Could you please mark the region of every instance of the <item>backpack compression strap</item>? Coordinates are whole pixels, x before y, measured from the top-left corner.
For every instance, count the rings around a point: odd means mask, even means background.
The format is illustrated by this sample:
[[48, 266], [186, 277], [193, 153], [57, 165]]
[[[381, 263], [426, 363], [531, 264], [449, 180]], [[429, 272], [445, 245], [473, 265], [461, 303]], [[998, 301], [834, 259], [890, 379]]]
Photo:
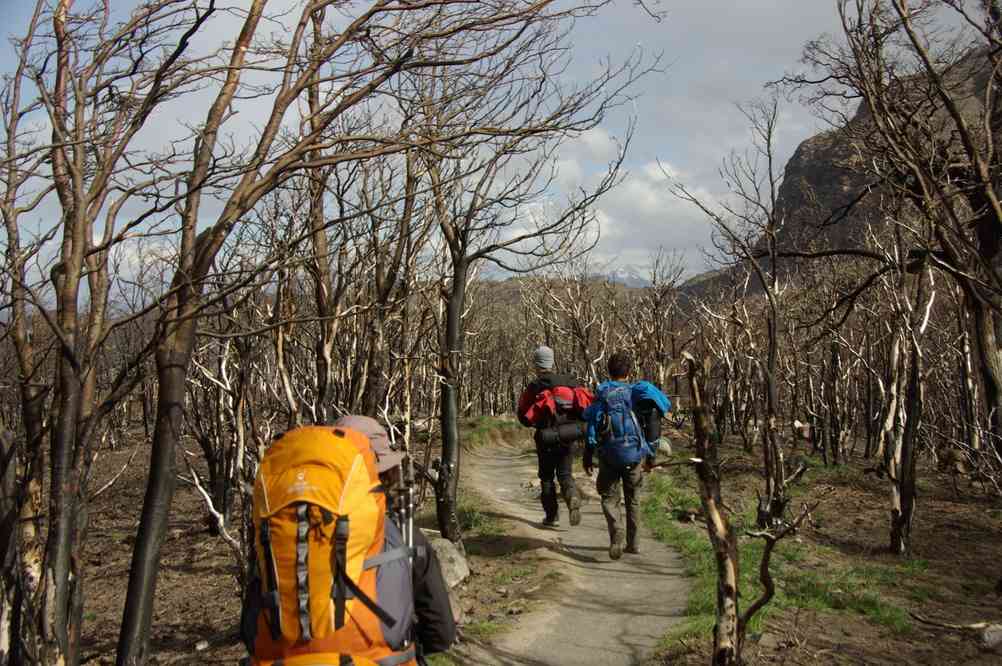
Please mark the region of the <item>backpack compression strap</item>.
[[300, 503], [297, 507], [296, 575], [297, 579], [297, 590], [298, 614], [301, 640], [306, 641], [312, 640], [310, 613], [310, 601], [308, 557], [309, 550], [308, 537], [309, 532], [308, 507], [307, 503]]
[[349, 520], [347, 516], [340, 516], [337, 520], [335, 532], [334, 567], [334, 589], [333, 593], [335, 608], [335, 629], [339, 629], [344, 626], [345, 621], [346, 599], [355, 598], [360, 601], [387, 626], [392, 628], [398, 622], [395, 618], [382, 608], [357, 585], [348, 575], [344, 565], [347, 558], [347, 545], [349, 533]]
[[334, 564], [334, 589], [335, 611], [335, 629], [339, 629], [345, 625], [345, 603], [347, 596], [345, 582], [348, 577], [342, 574], [344, 563], [347, 558], [347, 545], [349, 533], [349, 520], [347, 516], [339, 516], [336, 523], [335, 533]]
[[281, 624], [281, 611], [277, 579], [276, 566], [272, 549], [269, 523], [267, 517], [260, 522], [260, 539], [265, 560], [265, 566], [267, 574], [267, 588], [262, 605], [270, 611], [270, 618], [267, 622], [271, 633], [272, 639], [276, 641], [280, 640], [282, 635]]

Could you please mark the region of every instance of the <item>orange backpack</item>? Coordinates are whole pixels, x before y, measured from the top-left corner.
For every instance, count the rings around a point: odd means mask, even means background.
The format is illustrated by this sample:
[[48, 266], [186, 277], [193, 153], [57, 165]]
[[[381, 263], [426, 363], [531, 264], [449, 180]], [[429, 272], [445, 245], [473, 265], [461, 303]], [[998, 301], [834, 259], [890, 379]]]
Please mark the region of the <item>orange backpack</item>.
[[386, 497], [379, 484], [374, 455], [365, 436], [351, 429], [311, 426], [291, 430], [271, 445], [261, 461], [254, 487], [253, 510], [257, 571], [247, 595], [242, 621], [244, 638], [252, 655], [250, 663], [262, 666], [339, 666], [344, 664], [390, 666], [415, 664], [413, 645], [408, 645], [413, 612], [411, 568], [406, 547], [386, 550]]

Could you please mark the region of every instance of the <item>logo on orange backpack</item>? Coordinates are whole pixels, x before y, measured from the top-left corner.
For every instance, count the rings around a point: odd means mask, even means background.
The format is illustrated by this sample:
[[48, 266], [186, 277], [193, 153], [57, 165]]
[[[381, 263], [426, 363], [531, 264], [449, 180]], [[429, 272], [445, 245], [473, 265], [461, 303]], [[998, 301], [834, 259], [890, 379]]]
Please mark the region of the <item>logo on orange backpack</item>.
[[291, 494], [297, 494], [308, 493], [317, 490], [315, 486], [307, 482], [305, 470], [299, 469], [296, 473], [296, 481], [288, 487], [287, 492]]

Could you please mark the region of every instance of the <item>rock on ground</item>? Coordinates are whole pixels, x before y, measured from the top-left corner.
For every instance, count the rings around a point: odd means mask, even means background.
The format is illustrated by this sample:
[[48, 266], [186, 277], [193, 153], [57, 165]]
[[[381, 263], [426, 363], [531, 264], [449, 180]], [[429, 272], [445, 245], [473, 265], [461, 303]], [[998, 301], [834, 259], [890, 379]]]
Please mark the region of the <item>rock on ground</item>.
[[998, 652], [1002, 651], [1002, 625], [992, 624], [981, 630], [980, 637], [981, 645], [987, 650]]
[[448, 540], [439, 536], [428, 535], [430, 544], [439, 560], [445, 582], [451, 591], [470, 575], [470, 569], [466, 558], [454, 544]]

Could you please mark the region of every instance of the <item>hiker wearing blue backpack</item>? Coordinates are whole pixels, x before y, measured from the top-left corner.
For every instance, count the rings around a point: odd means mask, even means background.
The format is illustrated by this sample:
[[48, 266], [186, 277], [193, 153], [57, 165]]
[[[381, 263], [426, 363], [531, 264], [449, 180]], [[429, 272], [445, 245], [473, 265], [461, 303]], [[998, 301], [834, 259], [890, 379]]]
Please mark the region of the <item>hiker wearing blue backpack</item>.
[[[639, 491], [642, 485], [645, 467], [652, 463], [658, 444], [660, 420], [671, 407], [670, 400], [655, 386], [648, 381], [628, 382], [632, 367], [632, 358], [627, 352], [617, 352], [608, 359], [609, 380], [599, 385], [596, 392], [596, 400], [585, 410], [584, 417], [587, 423], [587, 445], [584, 457], [584, 471], [590, 476], [594, 468], [593, 454], [598, 451], [598, 475], [596, 484], [610, 537], [610, 559], [618, 560], [624, 551], [633, 554], [639, 553], [638, 541]], [[626, 509], [626, 523], [624, 531], [620, 506], [620, 484]]]

